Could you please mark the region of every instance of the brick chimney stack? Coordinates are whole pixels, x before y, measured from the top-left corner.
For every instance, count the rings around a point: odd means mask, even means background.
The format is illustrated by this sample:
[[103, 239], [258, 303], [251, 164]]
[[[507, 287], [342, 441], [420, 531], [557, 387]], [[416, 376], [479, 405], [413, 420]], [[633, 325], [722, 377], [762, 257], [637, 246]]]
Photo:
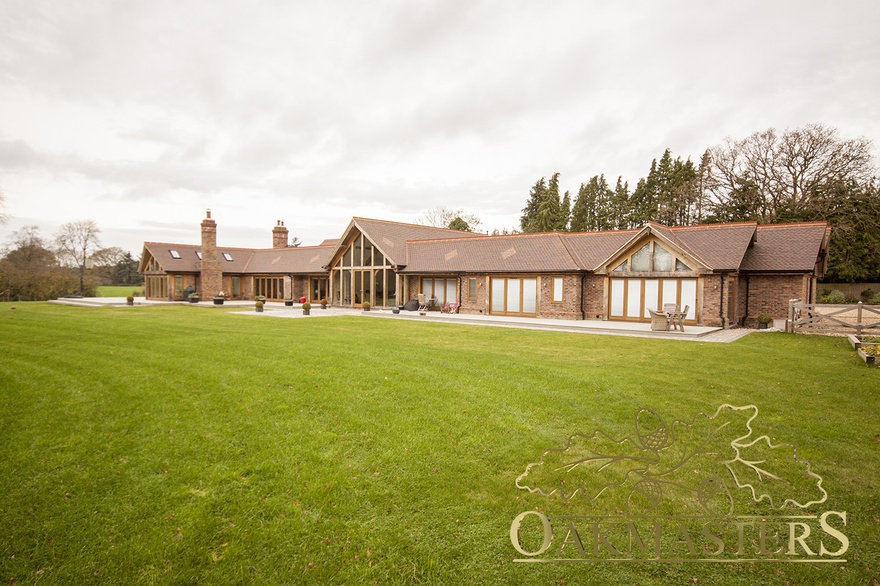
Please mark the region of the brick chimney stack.
[[199, 293], [204, 297], [213, 296], [222, 291], [222, 271], [216, 245], [216, 223], [211, 217], [211, 212], [209, 208], [206, 212], [206, 217], [201, 224], [201, 250], [202, 258], [199, 263], [200, 275], [200, 282], [198, 286]]
[[284, 225], [284, 221], [278, 220], [276, 225], [273, 229], [273, 242], [272, 249], [287, 248], [289, 245], [288, 229]]

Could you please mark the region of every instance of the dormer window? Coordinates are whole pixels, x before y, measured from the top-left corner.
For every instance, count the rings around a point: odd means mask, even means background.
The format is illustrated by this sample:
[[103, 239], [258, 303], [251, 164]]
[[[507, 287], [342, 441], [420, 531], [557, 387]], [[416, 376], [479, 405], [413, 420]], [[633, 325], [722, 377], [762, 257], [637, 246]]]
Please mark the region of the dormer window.
[[173, 259], [181, 259], [181, 255], [178, 251], [174, 249], [170, 249], [169, 252]]
[[233, 261], [233, 258], [230, 253], [224, 252], [222, 254], [225, 260], [231, 262]]

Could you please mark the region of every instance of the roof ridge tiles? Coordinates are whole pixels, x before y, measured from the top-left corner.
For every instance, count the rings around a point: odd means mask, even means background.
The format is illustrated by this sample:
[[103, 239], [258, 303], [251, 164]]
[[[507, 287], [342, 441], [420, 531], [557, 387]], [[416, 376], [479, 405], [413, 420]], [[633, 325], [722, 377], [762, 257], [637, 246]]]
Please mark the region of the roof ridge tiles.
[[824, 221], [812, 221], [808, 222], [797, 222], [774, 224], [759, 224], [758, 228], [762, 229], [785, 228], [791, 228], [811, 226], [828, 226], [828, 223]]
[[466, 231], [448, 228], [449, 227], [441, 227], [412, 223], [390, 220], [385, 220], [355, 216], [351, 219], [354, 221], [363, 221], [374, 222], [419, 228], [422, 228], [435, 230], [439, 230], [469, 234], [482, 235], [478, 233], [473, 233]]
[[712, 224], [681, 225], [679, 226], [665, 226], [665, 228], [674, 231], [679, 231], [693, 229], [714, 229], [726, 227], [743, 226], [758, 226], [759, 224], [754, 221], [744, 221], [740, 222], [728, 222]]

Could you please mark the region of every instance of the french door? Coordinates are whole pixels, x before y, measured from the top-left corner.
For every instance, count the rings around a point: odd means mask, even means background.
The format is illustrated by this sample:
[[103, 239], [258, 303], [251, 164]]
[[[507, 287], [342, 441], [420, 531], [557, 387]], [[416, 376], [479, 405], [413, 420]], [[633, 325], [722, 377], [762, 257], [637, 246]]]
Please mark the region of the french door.
[[609, 297], [609, 320], [650, 321], [648, 309], [662, 310], [664, 304], [676, 303], [682, 311], [688, 305], [687, 321], [694, 322], [696, 318], [697, 302], [697, 279], [611, 278], [610, 282]]

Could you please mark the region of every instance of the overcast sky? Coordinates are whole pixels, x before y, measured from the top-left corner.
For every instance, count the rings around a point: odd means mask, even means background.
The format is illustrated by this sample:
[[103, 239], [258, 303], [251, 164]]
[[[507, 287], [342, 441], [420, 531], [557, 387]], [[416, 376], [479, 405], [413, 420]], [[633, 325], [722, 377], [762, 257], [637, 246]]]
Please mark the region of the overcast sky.
[[63, 223], [91, 218], [100, 226], [103, 246], [119, 246], [139, 257], [144, 240], [196, 243], [205, 208], [212, 208], [221, 246], [268, 247], [276, 220], [281, 220], [308, 245], [339, 236], [353, 215], [411, 222], [429, 207], [463, 208], [483, 219], [483, 230], [516, 226], [532, 183], [559, 170], [562, 188], [576, 193], [579, 184], [602, 172], [612, 184], [620, 174], [633, 186], [665, 148], [696, 161], [707, 147], [772, 127], [782, 130], [819, 122], [837, 128], [843, 138], [865, 137], [880, 142], [880, 4], [877, 0], [645, 1], [380, 1], [56, 0], [0, 0], [0, 185], [9, 222], [0, 228], [0, 244], [24, 225], [36, 224], [49, 240]]

